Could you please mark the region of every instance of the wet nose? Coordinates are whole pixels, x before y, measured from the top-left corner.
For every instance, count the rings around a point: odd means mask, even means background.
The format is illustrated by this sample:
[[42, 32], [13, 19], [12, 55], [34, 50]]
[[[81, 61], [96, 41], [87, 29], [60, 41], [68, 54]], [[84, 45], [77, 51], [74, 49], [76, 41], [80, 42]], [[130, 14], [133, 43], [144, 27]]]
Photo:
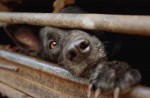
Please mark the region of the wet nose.
[[80, 39], [76, 40], [72, 42], [71, 41], [66, 50], [66, 55], [67, 59], [71, 60], [75, 60], [79, 61], [80, 60], [86, 56], [87, 56], [88, 52], [89, 54], [90, 48], [90, 44], [89, 40], [85, 39]]

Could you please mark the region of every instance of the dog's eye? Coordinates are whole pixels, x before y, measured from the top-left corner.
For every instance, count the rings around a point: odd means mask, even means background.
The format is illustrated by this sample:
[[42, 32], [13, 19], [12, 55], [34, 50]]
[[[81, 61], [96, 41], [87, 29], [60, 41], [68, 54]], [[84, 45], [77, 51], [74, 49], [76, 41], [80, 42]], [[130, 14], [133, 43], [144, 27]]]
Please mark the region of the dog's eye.
[[52, 49], [56, 47], [57, 43], [55, 41], [51, 41], [49, 44], [49, 49]]

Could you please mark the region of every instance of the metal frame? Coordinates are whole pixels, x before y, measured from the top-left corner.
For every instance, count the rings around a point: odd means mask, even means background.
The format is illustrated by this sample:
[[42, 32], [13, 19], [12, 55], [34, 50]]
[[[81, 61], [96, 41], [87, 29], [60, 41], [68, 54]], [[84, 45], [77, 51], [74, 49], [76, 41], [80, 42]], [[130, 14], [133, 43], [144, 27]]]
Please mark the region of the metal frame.
[[[18, 90], [26, 94], [36, 98], [73, 98], [75, 95], [76, 97], [77, 98], [86, 98], [86, 92], [88, 81], [87, 79], [84, 79], [76, 77], [72, 75], [67, 71], [58, 67], [58, 65], [50, 63], [34, 58], [17, 54], [9, 52], [2, 50], [0, 50], [0, 64], [5, 65], [3, 66], [7, 65], [11, 66], [16, 67], [19, 69], [17, 72], [8, 70], [0, 69], [0, 82], [4, 83], [9, 86]], [[20, 97], [15, 97], [18, 98]]]
[[[86, 98], [86, 94], [89, 80], [82, 78], [76, 77], [71, 74], [67, 71], [61, 68], [58, 65], [51, 63], [35, 58], [26, 56], [19, 54], [14, 53], [3, 50], [0, 50], [0, 64], [5, 66], [6, 65], [7, 65], [18, 68], [18, 71], [10, 70], [0, 69], [0, 82], [3, 83], [11, 88], [18, 90], [18, 92], [23, 92], [25, 96], [26, 95], [37, 98]], [[121, 97], [123, 98], [148, 98], [150, 95], [150, 88], [144, 87], [139, 85], [134, 88], [130, 93], [124, 96]], [[21, 98], [14, 94], [11, 94], [13, 98]], [[6, 93], [6, 88], [4, 94], [11, 96], [10, 95], [10, 93]], [[0, 92], [3, 93], [3, 88], [0, 88]], [[99, 98], [108, 98], [103, 96]]]
[[1, 12], [0, 15], [0, 22], [8, 23], [13, 24], [27, 24], [43, 26], [50, 26], [68, 28], [74, 28], [83, 29], [96, 30], [100, 30], [118, 33], [130, 34], [139, 35], [150, 36], [150, 16], [146, 16], [130, 15], [117, 15], [99, 14], [67, 14], [61, 13], [57, 14], [51, 13], [23, 13], [11, 12], [13, 13], [7, 12]]

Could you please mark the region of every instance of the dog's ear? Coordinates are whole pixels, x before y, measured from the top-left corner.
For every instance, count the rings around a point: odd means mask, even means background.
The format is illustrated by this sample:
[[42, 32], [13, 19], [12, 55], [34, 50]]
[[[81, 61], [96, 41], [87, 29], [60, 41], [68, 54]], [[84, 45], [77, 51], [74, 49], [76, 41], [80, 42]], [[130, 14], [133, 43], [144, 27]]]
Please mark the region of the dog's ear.
[[38, 32], [33, 32], [32, 28], [30, 26], [24, 25], [8, 25], [4, 27], [4, 28], [6, 32], [9, 36], [19, 48], [21, 51], [25, 52], [25, 53], [33, 51], [32, 52], [38, 53], [40, 49], [40, 45], [38, 40], [35, 34], [36, 33]]

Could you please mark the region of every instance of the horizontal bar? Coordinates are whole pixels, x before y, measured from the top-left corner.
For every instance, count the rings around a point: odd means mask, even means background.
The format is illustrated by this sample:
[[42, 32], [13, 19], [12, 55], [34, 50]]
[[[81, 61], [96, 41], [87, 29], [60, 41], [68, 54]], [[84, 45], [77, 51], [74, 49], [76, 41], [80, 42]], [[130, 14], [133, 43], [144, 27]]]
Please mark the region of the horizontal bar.
[[[17, 66], [18, 66], [20, 70], [19, 71], [18, 73], [6, 70], [4, 70], [0, 69], [0, 81], [6, 82], [7, 84], [11, 85], [15, 88], [23, 91], [30, 95], [36, 95], [38, 96], [44, 93], [45, 89], [47, 93], [41, 96], [47, 96], [47, 94], [51, 93], [47, 91], [49, 90], [50, 91], [54, 89], [54, 93], [59, 93], [58, 89], [59, 90], [62, 92], [70, 92], [71, 95], [81, 94], [80, 92], [82, 91], [82, 94], [77, 96], [85, 96], [81, 98], [84, 98], [86, 95], [86, 89], [88, 85], [88, 80], [83, 78], [76, 77], [72, 75], [67, 71], [56, 66], [54, 65], [56, 64], [46, 62], [38, 59], [22, 55], [10, 52], [4, 50], [0, 50], [0, 63], [3, 65], [7, 63], [8, 65]], [[133, 88], [133, 89], [130, 93], [124, 96], [121, 97], [123, 98], [149, 98], [150, 94], [150, 88], [141, 86], [140, 85]], [[67, 89], [60, 89], [61, 85], [62, 86]], [[35, 93], [33, 92], [35, 87], [36, 87], [36, 91]], [[36, 94], [38, 93], [36, 92], [40, 92], [40, 88], [42, 90], [41, 93]], [[58, 84], [58, 81], [62, 81], [60, 82]], [[19, 86], [17, 85], [20, 83], [21, 83]], [[100, 98], [104, 98], [106, 97], [102, 97]], [[40, 75], [41, 77], [37, 76]], [[49, 74], [44, 74], [47, 73]], [[9, 75], [9, 80], [8, 78]], [[61, 80], [59, 79], [62, 78]], [[52, 86], [55, 85], [54, 87]], [[46, 97], [41, 97], [44, 98]], [[37, 88], [38, 86], [38, 90]], [[77, 89], [78, 87], [78, 91]], [[84, 88], [84, 92], [83, 90]]]
[[150, 36], [150, 16], [146, 16], [130, 15], [117, 15], [99, 14], [73, 14], [55, 13], [22, 13], [12, 12], [14, 13], [6, 12], [1, 12], [0, 15], [0, 22], [2, 22], [14, 24], [27, 24], [43, 26], [50, 26], [68, 28], [75, 28], [82, 29], [97, 30], [101, 30], [106, 31], [119, 33], [130, 34], [139, 35]]
[[13, 88], [7, 85], [0, 82], [0, 92], [1, 94], [10, 98], [32, 98], [32, 97], [28, 95]]
[[[88, 80], [83, 78], [81, 78], [74, 76], [66, 70], [63, 69], [59, 67], [56, 67], [59, 65], [52, 63], [51, 63], [38, 59], [37, 59], [30, 57], [19, 54], [14, 53], [3, 50], [0, 49], [0, 57], [5, 59], [11, 61], [21, 64], [27, 67], [28, 67], [44, 72], [50, 73], [66, 79], [68, 79], [72, 81], [74, 81], [78, 83], [79, 82], [83, 84], [88, 84]], [[2, 63], [1, 63], [0, 65], [7, 65]]]
[[[76, 98], [86, 98], [86, 93], [88, 82], [86, 79], [82, 79], [82, 82], [79, 78], [68, 76], [71, 75], [70, 73], [60, 68], [56, 67], [56, 65], [54, 64], [49, 64], [43, 61], [43, 62], [39, 60], [34, 58], [28, 57], [30, 59], [29, 63], [26, 62], [22, 63], [17, 61], [21, 61], [23, 59], [19, 59], [23, 56], [21, 55], [13, 56], [9, 56], [6, 54], [7, 56], [0, 56], [0, 64], [5, 65], [13, 66], [17, 66], [20, 70], [17, 72], [15, 72], [7, 70], [0, 69], [0, 81], [27, 94], [35, 98], [73, 98], [73, 96], [76, 96]], [[4, 53], [8, 52], [6, 51], [7, 52], [2, 52]], [[24, 57], [27, 58], [27, 57], [28, 56]], [[15, 60], [12, 59], [15, 58]], [[33, 62], [33, 63], [31, 62], [32, 60]], [[37, 63], [37, 64], [35, 63], [36, 61]]]
[[[71, 89], [68, 90], [68, 88], [71, 86], [66, 84], [68, 84], [68, 82], [66, 83], [65, 84], [63, 80], [64, 79], [58, 80], [62, 82], [58, 84], [57, 85], [58, 81], [57, 83], [58, 79], [56, 75], [54, 79], [53, 76], [49, 75], [49, 77], [45, 78], [43, 83], [39, 83], [43, 80], [38, 81], [34, 81], [31, 79], [27, 79], [29, 78], [21, 75], [23, 74], [15, 74], [9, 71], [10, 72], [3, 70], [1, 70], [0, 78], [1, 76], [0, 81], [1, 81], [6, 84], [11, 86], [12, 87], [29, 95], [33, 97], [34, 98], [72, 98], [74, 97], [69, 97], [67, 96], [72, 96], [72, 93], [77, 95], [78, 96], [81, 96], [80, 94], [78, 95], [76, 94], [79, 93], [80, 93], [79, 90], [75, 89], [72, 90], [76, 91], [76, 92], [73, 93], [73, 91], [71, 93]], [[39, 76], [38, 75], [45, 74], [39, 72], [37, 75], [37, 77], [39, 77]], [[35, 72], [33, 69], [32, 73], [28, 74], [27, 72], [28, 75], [33, 75], [31, 74]], [[46, 81], [50, 78], [54, 80], [52, 80]], [[76, 97], [79, 98], [87, 98], [85, 97]], [[78, 85], [74, 85], [75, 86], [80, 86]], [[15, 98], [19, 98], [21, 97], [17, 97]], [[66, 95], [67, 90], [68, 92]], [[44, 78], [42, 77], [40, 77], [40, 78]], [[73, 82], [72, 84], [73, 86]], [[61, 87], [60, 85], [61, 83]], [[73, 88], [72, 86], [71, 88]], [[80, 89], [79, 87], [78, 89]], [[57, 89], [59, 90], [56, 90]]]

